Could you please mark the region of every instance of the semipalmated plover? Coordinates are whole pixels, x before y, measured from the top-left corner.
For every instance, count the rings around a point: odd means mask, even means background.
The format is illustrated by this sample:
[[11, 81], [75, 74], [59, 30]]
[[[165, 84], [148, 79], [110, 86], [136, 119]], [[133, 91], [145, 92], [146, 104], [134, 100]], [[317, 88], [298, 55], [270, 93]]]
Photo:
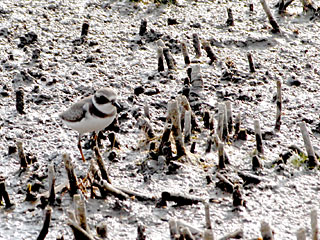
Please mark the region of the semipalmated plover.
[[97, 132], [107, 127], [112, 123], [116, 116], [117, 112], [116, 93], [112, 89], [108, 88], [99, 89], [95, 94], [85, 98], [75, 103], [69, 108], [65, 111], [58, 115], [67, 126], [79, 132], [78, 141], [78, 146], [83, 162], [85, 159], [82, 150], [81, 143], [80, 143], [82, 134], [89, 132]]

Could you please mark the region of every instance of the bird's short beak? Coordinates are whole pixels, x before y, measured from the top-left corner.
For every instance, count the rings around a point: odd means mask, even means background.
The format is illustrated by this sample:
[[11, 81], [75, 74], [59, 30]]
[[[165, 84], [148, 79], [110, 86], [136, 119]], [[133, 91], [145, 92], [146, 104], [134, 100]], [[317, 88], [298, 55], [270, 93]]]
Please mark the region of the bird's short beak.
[[123, 108], [120, 106], [122, 105], [120, 105], [115, 101], [111, 104], [116, 107], [118, 111]]

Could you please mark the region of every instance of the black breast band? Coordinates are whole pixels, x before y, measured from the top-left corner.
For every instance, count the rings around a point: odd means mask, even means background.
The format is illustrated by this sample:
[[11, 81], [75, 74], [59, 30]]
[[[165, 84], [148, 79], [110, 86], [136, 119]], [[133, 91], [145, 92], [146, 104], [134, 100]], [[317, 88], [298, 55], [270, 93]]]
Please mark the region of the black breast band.
[[98, 109], [95, 107], [93, 103], [92, 102], [89, 106], [89, 111], [91, 115], [92, 113], [92, 115], [100, 118], [104, 118], [109, 117], [114, 115], [114, 111], [111, 113], [107, 114], [102, 112]]

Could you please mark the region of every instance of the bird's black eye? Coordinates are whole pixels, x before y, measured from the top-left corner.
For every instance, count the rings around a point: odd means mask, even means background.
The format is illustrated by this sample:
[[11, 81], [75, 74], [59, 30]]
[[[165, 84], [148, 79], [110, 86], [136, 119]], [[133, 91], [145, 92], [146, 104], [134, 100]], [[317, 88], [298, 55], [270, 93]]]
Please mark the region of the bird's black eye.
[[107, 98], [103, 95], [99, 96], [95, 96], [95, 99], [96, 103], [101, 104], [105, 104], [109, 102], [110, 102], [108, 98]]

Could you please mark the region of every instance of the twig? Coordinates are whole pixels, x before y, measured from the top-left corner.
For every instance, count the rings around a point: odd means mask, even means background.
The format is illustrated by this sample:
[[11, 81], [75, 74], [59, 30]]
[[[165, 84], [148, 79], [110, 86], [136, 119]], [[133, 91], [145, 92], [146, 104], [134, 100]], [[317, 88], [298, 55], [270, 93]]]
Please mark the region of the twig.
[[111, 180], [108, 172], [106, 168], [103, 160], [98, 147], [96, 145], [93, 150], [94, 150], [96, 157], [96, 161], [99, 167], [101, 174], [102, 179], [108, 181], [106, 182], [111, 183]]
[[222, 173], [217, 172], [216, 174], [217, 178], [221, 181], [216, 184], [217, 186], [218, 187], [224, 191], [231, 193], [233, 193], [234, 187], [233, 183], [230, 182], [226, 177], [221, 174]]
[[312, 240], [317, 240], [319, 239], [318, 236], [319, 231], [318, 226], [317, 214], [317, 210], [315, 209], [313, 209], [310, 214], [311, 220], [311, 228], [312, 236]]
[[319, 164], [314, 152], [313, 146], [310, 139], [309, 134], [307, 129], [306, 124], [305, 122], [302, 122], [298, 125], [300, 125], [300, 128], [304, 142], [308, 157], [308, 166], [311, 168], [313, 168], [319, 165]]
[[137, 231], [137, 236], [136, 240], [146, 240], [145, 229], [146, 229], [144, 225], [140, 224], [138, 224]]
[[103, 197], [107, 197], [106, 196], [108, 193], [113, 195], [121, 200], [124, 200], [129, 198], [129, 196], [125, 193], [115, 187], [111, 184], [109, 183], [105, 180], [101, 180], [99, 183], [95, 182], [93, 183], [94, 185], [99, 187], [100, 190]]
[[188, 65], [191, 63], [188, 51], [187, 46], [185, 42], [181, 42], [181, 48], [184, 59], [185, 64]]
[[3, 198], [5, 202], [5, 206], [6, 208], [10, 208], [11, 207], [15, 205], [10, 201], [9, 195], [6, 189], [5, 182], [5, 178], [1, 177], [0, 178], [0, 202], [2, 201], [2, 197]]
[[96, 230], [96, 231], [98, 235], [99, 236], [104, 239], [108, 238], [107, 237], [108, 232], [107, 223], [108, 222], [104, 221], [102, 222], [101, 222], [97, 225]]
[[194, 33], [192, 36], [193, 40], [193, 44], [195, 51], [196, 55], [195, 58], [200, 58], [201, 56], [201, 49], [199, 37], [197, 33]]
[[70, 226], [73, 232], [75, 239], [76, 240], [94, 240], [93, 236], [81, 228], [78, 224], [71, 220], [69, 220], [67, 224], [69, 225], [67, 226]]
[[141, 22], [139, 31], [139, 35], [142, 36], [146, 33], [147, 29], [147, 20], [146, 19], [142, 19]]
[[281, 121], [282, 102], [281, 85], [281, 81], [279, 80], [277, 80], [277, 94], [276, 105], [277, 109], [276, 114], [276, 118], [275, 129], [276, 131], [280, 131]]
[[180, 233], [184, 238], [186, 240], [195, 240], [195, 239], [190, 230], [188, 230], [190, 229], [186, 227], [182, 227], [181, 229], [180, 227]]
[[297, 240], [306, 240], [306, 230], [304, 228], [300, 228], [296, 233]]
[[247, 54], [247, 56], [249, 64], [250, 71], [251, 73], [255, 72], [255, 67], [253, 61], [252, 55], [249, 51]]
[[28, 165], [25, 154], [24, 153], [23, 147], [23, 143], [19, 141], [20, 142], [16, 142], [16, 143], [18, 150], [18, 154], [20, 161], [20, 165], [22, 169], [24, 169], [28, 167]]
[[231, 134], [233, 130], [233, 125], [232, 110], [232, 106], [230, 101], [226, 101], [225, 105], [226, 107], [226, 111], [227, 125], [228, 133]]
[[171, 201], [175, 202], [178, 206], [189, 205], [196, 204], [200, 202], [203, 202], [204, 200], [205, 199], [194, 196], [190, 195], [185, 195], [177, 194], [166, 192], [162, 192], [161, 199], [161, 200], [164, 204], [167, 201]]
[[163, 49], [162, 47], [158, 47], [157, 51], [158, 67], [158, 72], [160, 72], [164, 71], [164, 58]]
[[168, 47], [164, 47], [163, 50], [164, 57], [166, 61], [168, 68], [169, 72], [171, 70], [176, 70], [176, 66], [175, 61]]
[[74, 172], [73, 164], [71, 163], [71, 159], [69, 155], [69, 154], [64, 153], [63, 156], [63, 158], [64, 162], [68, 177], [69, 181], [69, 185], [70, 189], [69, 191], [71, 195], [72, 196], [78, 192], [77, 178]]
[[171, 219], [169, 220], [169, 224], [170, 236], [171, 240], [176, 240], [180, 239], [180, 234], [178, 229], [176, 220], [175, 219]]
[[51, 219], [52, 208], [49, 206], [47, 206], [45, 212], [45, 217], [42, 229], [39, 234], [37, 238], [37, 240], [44, 240], [48, 232]]
[[278, 24], [274, 18], [271, 12], [269, 7], [266, 2], [266, 0], [260, 0], [260, 4], [261, 3], [264, 10], [266, 14], [273, 29], [273, 32], [276, 33], [280, 33], [280, 29]]
[[260, 230], [263, 240], [274, 240], [273, 234], [269, 224], [267, 222], [263, 221], [262, 220]]
[[48, 168], [48, 172], [49, 186], [49, 192], [50, 192], [48, 200], [50, 206], [53, 206], [55, 202], [55, 180], [56, 182], [54, 168], [53, 164], [50, 164]]
[[218, 240], [222, 240], [237, 239], [242, 239], [244, 234], [243, 233], [243, 229], [239, 229], [235, 231], [231, 233], [230, 233], [223, 237]]
[[262, 138], [260, 126], [260, 124], [259, 120], [254, 120], [254, 126], [256, 142], [256, 149], [259, 154], [264, 154], [264, 152]]
[[227, 8], [227, 10], [228, 18], [226, 22], [227, 26], [234, 26], [234, 21], [233, 17], [232, 10], [231, 8]]
[[175, 140], [177, 152], [177, 155], [178, 157], [183, 156], [186, 154], [183, 141], [181, 130], [180, 120], [180, 116], [178, 106], [178, 102], [176, 101], [170, 101], [168, 105], [168, 115], [171, 120], [172, 124], [172, 130], [173, 136]]
[[24, 107], [24, 92], [23, 88], [20, 87], [16, 92], [16, 109], [19, 114], [25, 114]]
[[213, 51], [209, 42], [208, 41], [204, 41], [203, 40], [202, 45], [207, 54], [207, 57], [209, 57], [210, 61], [209, 63], [210, 65], [214, 63], [216, 60], [217, 62], [217, 58]]

